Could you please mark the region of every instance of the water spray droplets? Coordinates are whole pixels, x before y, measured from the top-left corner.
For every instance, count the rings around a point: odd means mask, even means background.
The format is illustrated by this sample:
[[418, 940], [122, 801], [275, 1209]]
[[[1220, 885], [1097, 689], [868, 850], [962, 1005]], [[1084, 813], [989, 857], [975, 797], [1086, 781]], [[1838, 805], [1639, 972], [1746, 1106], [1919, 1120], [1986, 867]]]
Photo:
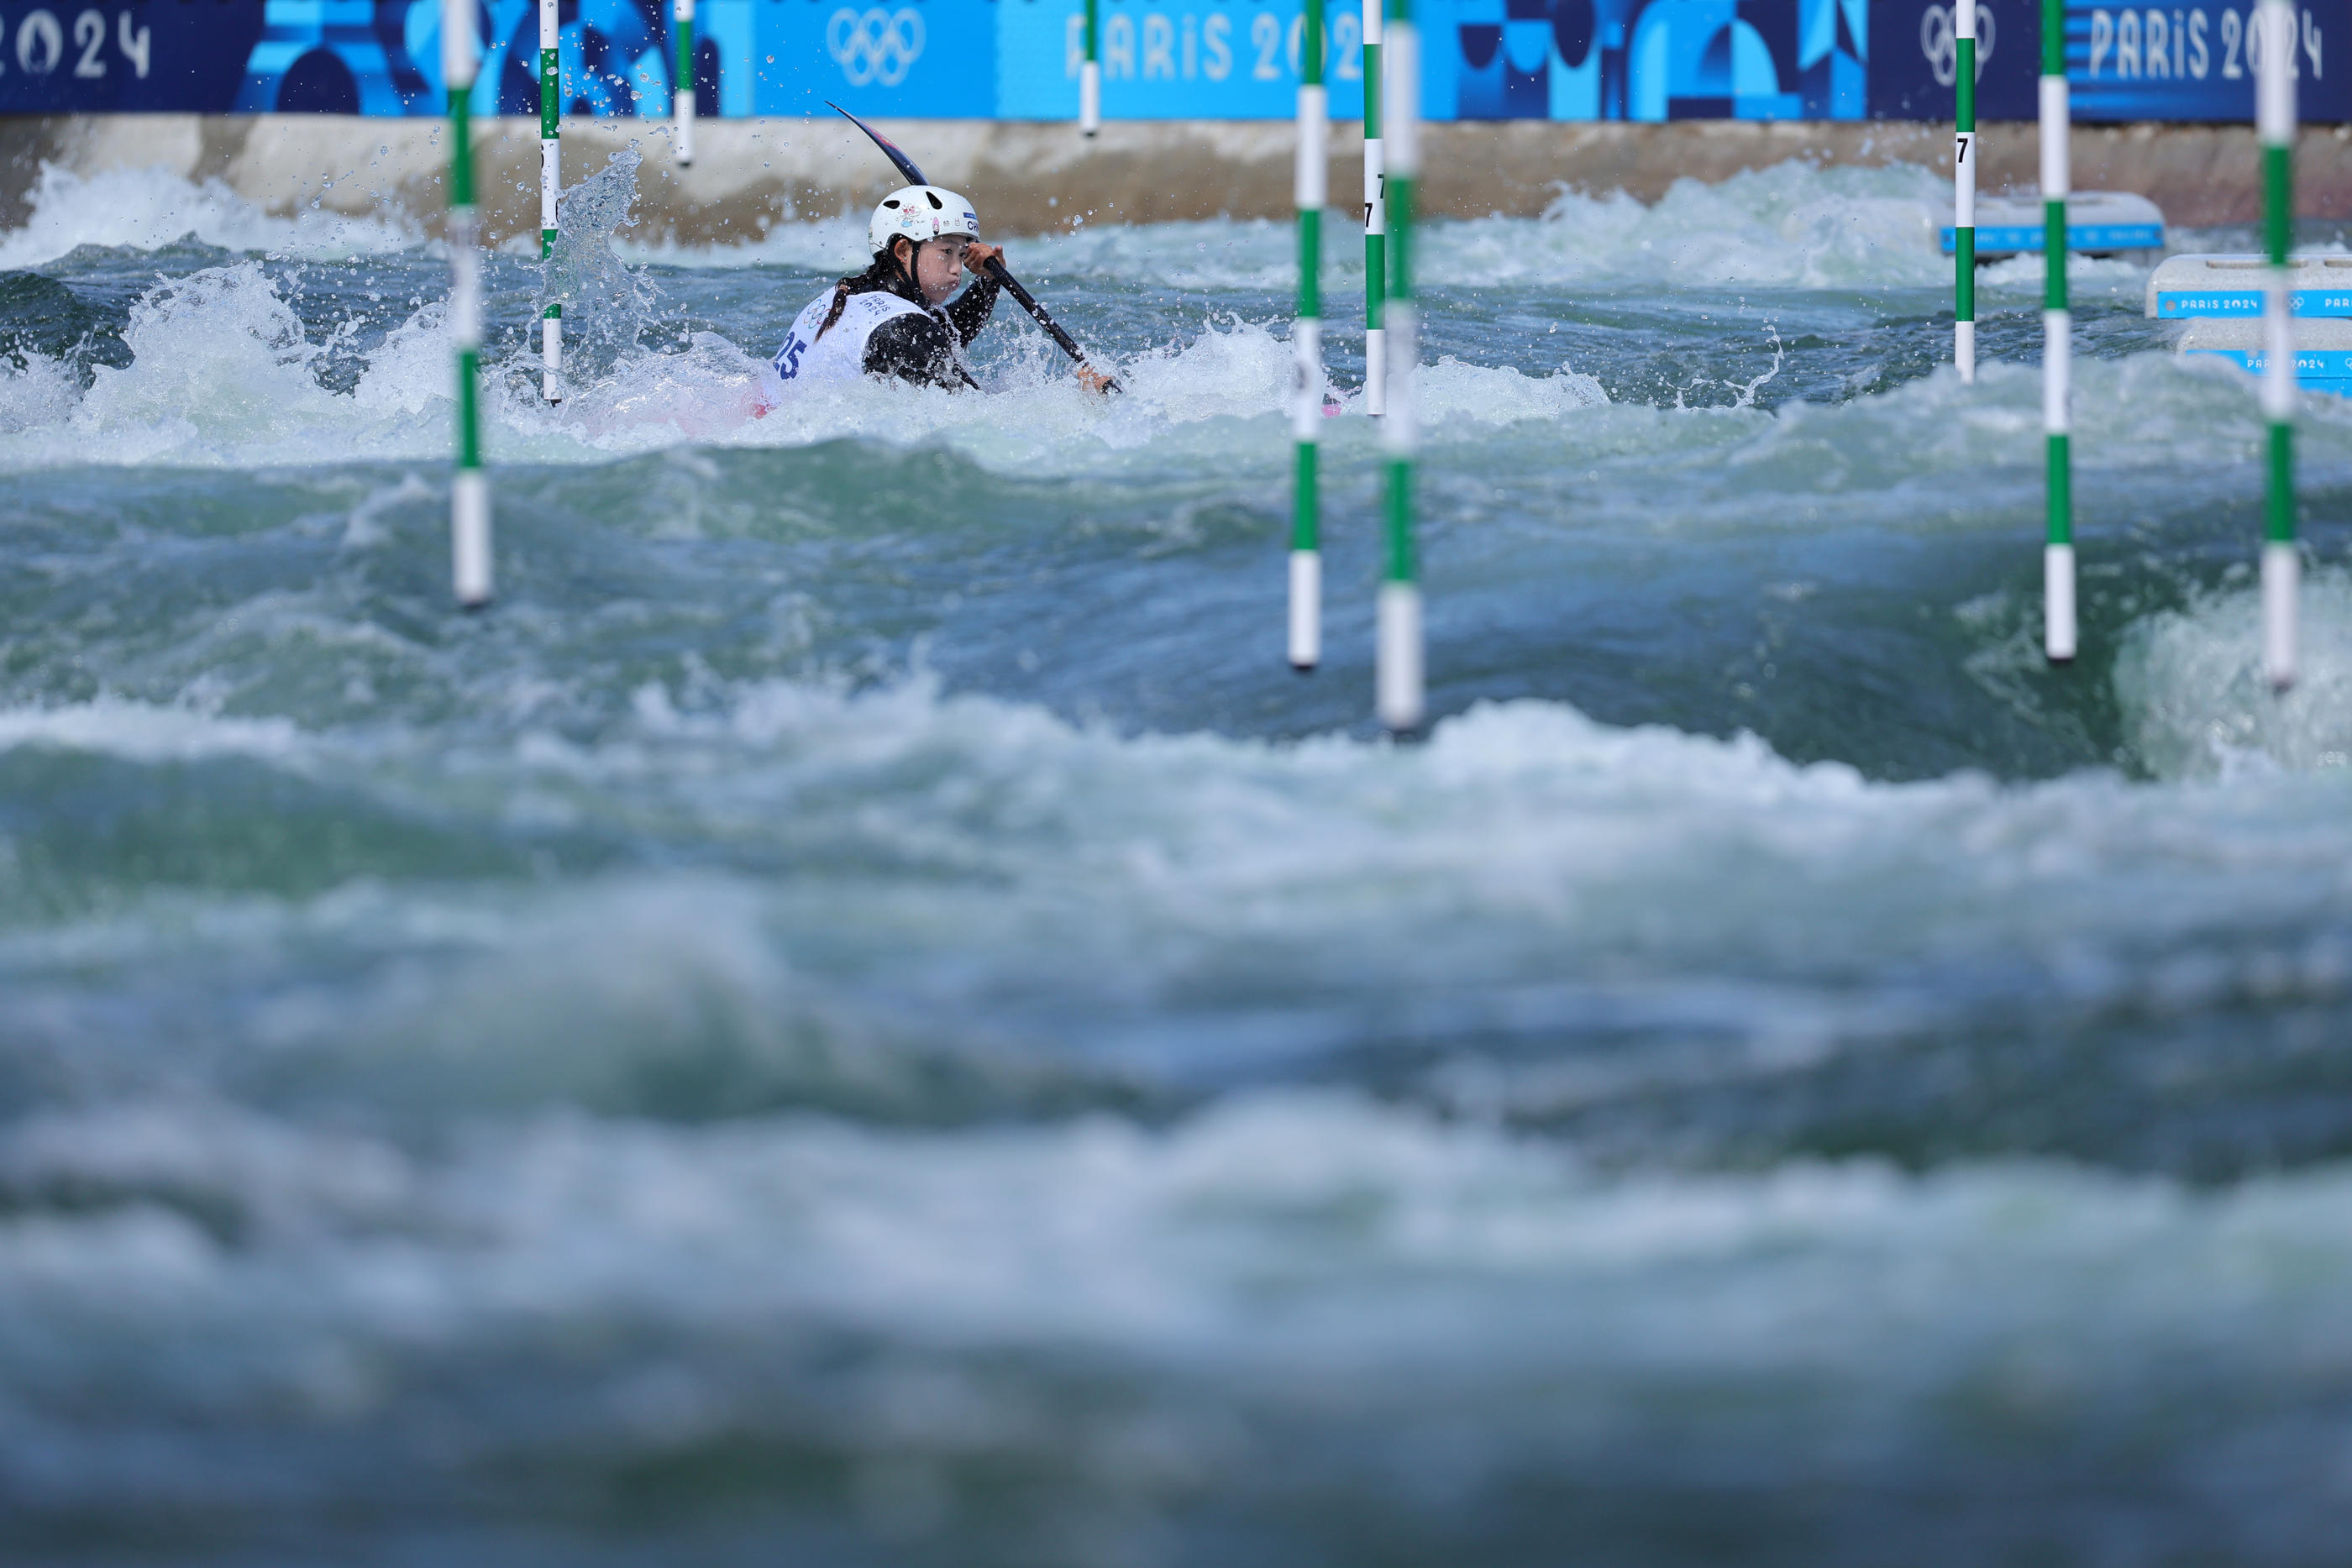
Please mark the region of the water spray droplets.
[[632, 211], [642, 157], [633, 146], [614, 152], [604, 168], [562, 193], [559, 204], [559, 237], [546, 263], [533, 314], [550, 305], [562, 305], [566, 329], [566, 374], [577, 382], [609, 376], [625, 355], [635, 347], [660, 300], [659, 291], [642, 271], [631, 269], [614, 251], [615, 231], [636, 225]]

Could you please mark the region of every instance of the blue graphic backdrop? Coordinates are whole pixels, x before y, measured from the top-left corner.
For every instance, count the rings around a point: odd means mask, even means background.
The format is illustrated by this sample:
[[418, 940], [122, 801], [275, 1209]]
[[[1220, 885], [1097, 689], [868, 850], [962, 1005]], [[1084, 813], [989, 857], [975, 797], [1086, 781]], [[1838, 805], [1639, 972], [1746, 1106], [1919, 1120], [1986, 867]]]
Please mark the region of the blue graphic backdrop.
[[[1867, 0], [1423, 0], [1414, 10], [1425, 41], [1422, 110], [1428, 119], [1862, 118], [1866, 107]], [[1107, 118], [1286, 118], [1292, 114], [1300, 43], [1299, 7], [1274, 0], [1103, 0], [1100, 48]], [[1062, 119], [1076, 115], [1082, 6], [1078, 0], [1001, 0], [999, 112], [1009, 118]], [[1361, 115], [1360, 8], [1331, 5], [1326, 76], [1336, 117]]]
[[1605, 120], [1859, 118], [1864, 113], [1868, 24], [1866, 0], [1454, 0], [1454, 111], [1463, 119]]
[[[2164, 120], [2250, 123], [2253, 110], [2253, 64], [2263, 45], [2252, 0], [2224, 0], [2160, 5], [2113, 5], [2067, 0], [2066, 56], [2074, 120], [2087, 124]], [[1872, 63], [1868, 102], [1873, 117], [1893, 119], [1950, 118], [1955, 56], [1949, 0], [1903, 0], [1879, 5], [1881, 47]], [[1980, 41], [1979, 115], [1987, 119], [2030, 120], [2035, 116], [2040, 41], [2038, 0], [1979, 0], [1979, 17], [1990, 15], [1990, 52]], [[2330, 41], [2352, 48], [2352, 0], [2320, 0], [2297, 6], [2296, 63], [2299, 113], [2306, 123], [2340, 123], [2352, 117], [2352, 57], [2331, 60]]]
[[[1954, 57], [1949, 0], [1421, 0], [1423, 113], [1432, 120], [1949, 119]], [[440, 113], [440, 0], [0, 0], [0, 113], [146, 111]], [[875, 117], [1074, 119], [1083, 0], [699, 0], [694, 91], [709, 117], [819, 113], [825, 99]], [[1111, 119], [1271, 119], [1292, 115], [1301, 39], [1300, 0], [1101, 0], [1104, 112]], [[2067, 2], [2067, 56], [2078, 120], [2249, 120], [2254, 62], [2263, 46], [2251, 0], [2141, 6]], [[669, 0], [561, 0], [565, 111], [599, 117], [667, 116], [672, 103]], [[537, 0], [474, 0], [484, 64], [472, 103], [477, 114], [536, 114]], [[2039, 0], [1983, 0], [1979, 113], [1991, 120], [2033, 117]], [[2330, 37], [2352, 47], [2352, 0], [2316, 0], [2300, 6], [2294, 47], [2305, 120], [2326, 122], [2352, 118], [2351, 63], [2330, 64]], [[1332, 3], [1326, 72], [1335, 117], [1361, 115], [1360, 6]]]

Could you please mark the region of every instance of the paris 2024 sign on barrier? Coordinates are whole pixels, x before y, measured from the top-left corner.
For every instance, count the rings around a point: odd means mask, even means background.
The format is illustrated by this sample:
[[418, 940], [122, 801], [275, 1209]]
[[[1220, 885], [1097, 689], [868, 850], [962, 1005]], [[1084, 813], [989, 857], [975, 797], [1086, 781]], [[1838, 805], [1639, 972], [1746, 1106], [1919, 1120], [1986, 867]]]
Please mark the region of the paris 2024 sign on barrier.
[[[1955, 56], [1949, 0], [1416, 0], [1424, 45], [1422, 110], [1431, 120], [1949, 119]], [[441, 113], [440, 0], [0, 0], [0, 112], [322, 112], [402, 116]], [[699, 0], [693, 89], [702, 116], [806, 115], [829, 99], [868, 116], [1054, 120], [1076, 117], [1084, 0]], [[1298, 0], [1098, 0], [1104, 113], [1109, 119], [1281, 119], [1293, 114], [1303, 31]], [[2066, 48], [2078, 120], [2249, 120], [2262, 37], [2252, 1], [2141, 6], [2069, 2]], [[667, 0], [562, 0], [561, 48], [566, 112], [597, 117], [667, 116], [675, 85]], [[537, 0], [480, 0], [476, 114], [535, 115], [539, 105]], [[2039, 54], [2039, 0], [1980, 0], [1980, 114], [2032, 119]], [[2352, 106], [2329, 44], [2352, 33], [2352, 0], [2303, 5], [2292, 41], [2305, 120], [2342, 120]], [[1360, 6], [1330, 0], [1326, 76], [1335, 117], [1362, 112]]]

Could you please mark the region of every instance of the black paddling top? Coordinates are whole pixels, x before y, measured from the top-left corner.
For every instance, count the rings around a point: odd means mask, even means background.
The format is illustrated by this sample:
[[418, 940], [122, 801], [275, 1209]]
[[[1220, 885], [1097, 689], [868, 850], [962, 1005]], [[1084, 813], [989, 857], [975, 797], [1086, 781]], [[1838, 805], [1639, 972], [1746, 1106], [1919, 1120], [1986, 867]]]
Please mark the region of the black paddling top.
[[[952, 390], [973, 384], [961, 364], [960, 350], [972, 341], [989, 320], [1001, 290], [997, 281], [978, 275], [960, 296], [937, 310], [926, 306], [920, 314], [901, 314], [880, 324], [868, 338], [861, 366], [866, 374], [889, 376], [919, 385], [940, 385]], [[903, 274], [854, 292], [886, 291], [923, 306], [920, 291], [912, 279]]]

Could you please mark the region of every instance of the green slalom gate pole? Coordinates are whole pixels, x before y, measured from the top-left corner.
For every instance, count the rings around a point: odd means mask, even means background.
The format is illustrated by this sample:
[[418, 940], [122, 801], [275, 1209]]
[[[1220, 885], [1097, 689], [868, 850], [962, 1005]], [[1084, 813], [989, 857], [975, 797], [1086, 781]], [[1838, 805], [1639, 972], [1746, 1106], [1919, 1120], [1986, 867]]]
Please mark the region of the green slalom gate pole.
[[2077, 647], [2075, 567], [2071, 497], [2070, 411], [2071, 398], [2071, 322], [2067, 289], [2067, 198], [2069, 193], [2071, 110], [2064, 57], [2064, 0], [2042, 0], [2039, 126], [2042, 186], [2045, 211], [2045, 272], [2043, 416], [2047, 454], [2047, 528], [2044, 557], [2045, 654], [2053, 664], [2072, 661]]
[[674, 0], [675, 66], [673, 97], [674, 152], [677, 164], [690, 167], [694, 155], [694, 134], [697, 108], [694, 68], [695, 0]]
[[442, 0], [442, 26], [450, 137], [447, 234], [454, 278], [448, 317], [456, 362], [456, 462], [452, 495], [452, 551], [455, 596], [461, 606], [472, 608], [487, 603], [492, 594], [489, 496], [482, 465], [478, 386], [482, 314], [482, 287], [470, 133], [470, 96], [477, 72], [476, 0]]
[[2265, 364], [2261, 394], [2269, 434], [2264, 538], [2261, 564], [2264, 669], [2275, 691], [2291, 687], [2296, 674], [2299, 560], [2296, 538], [2293, 436], [2297, 401], [2291, 257], [2294, 233], [2293, 150], [2298, 128], [2294, 57], [2298, 37], [2297, 11], [2290, 0], [2262, 0], [2256, 122], [2263, 163], [2265, 242], [2268, 262], [2264, 304]]
[[[541, 224], [543, 265], [551, 257], [558, 232], [561, 183], [561, 88], [559, 0], [539, 0], [539, 16], [541, 153]], [[552, 300], [544, 308], [542, 325], [542, 393], [550, 402], [562, 402], [562, 303]]]
[[1305, 674], [1318, 665], [1320, 647], [1320, 571], [1318, 471], [1324, 382], [1319, 294], [1320, 225], [1328, 196], [1328, 106], [1323, 77], [1324, 0], [1304, 0], [1301, 81], [1297, 99], [1297, 152], [1295, 187], [1298, 250], [1297, 314], [1294, 328], [1296, 356], [1293, 414], [1295, 448], [1294, 526], [1289, 560], [1288, 659], [1294, 668]]
[[1976, 0], [1957, 0], [1954, 5], [1956, 120], [1955, 142], [1955, 363], [1962, 382], [1974, 382], [1976, 371], [1975, 335], [1975, 205], [1977, 177], [1976, 73], [1977, 29]]
[[1091, 139], [1097, 134], [1100, 125], [1101, 80], [1098, 50], [1098, 0], [1085, 0], [1083, 31], [1084, 54], [1080, 68], [1080, 126], [1083, 136]]
[[1381, 120], [1382, 78], [1381, 74], [1383, 0], [1361, 0], [1364, 161], [1363, 196], [1366, 283], [1365, 411], [1370, 416], [1382, 416], [1385, 408], [1383, 304], [1386, 271], [1386, 209]]
[[1390, 91], [1385, 96], [1389, 234], [1385, 319], [1388, 399], [1382, 434], [1387, 460], [1383, 576], [1377, 607], [1376, 710], [1380, 721], [1393, 733], [1417, 730], [1423, 717], [1424, 688], [1423, 607], [1414, 559], [1413, 514], [1417, 432], [1414, 400], [1417, 351], [1417, 322], [1412, 273], [1413, 203], [1419, 168], [1419, 50], [1410, 0], [1390, 0], [1383, 51]]

